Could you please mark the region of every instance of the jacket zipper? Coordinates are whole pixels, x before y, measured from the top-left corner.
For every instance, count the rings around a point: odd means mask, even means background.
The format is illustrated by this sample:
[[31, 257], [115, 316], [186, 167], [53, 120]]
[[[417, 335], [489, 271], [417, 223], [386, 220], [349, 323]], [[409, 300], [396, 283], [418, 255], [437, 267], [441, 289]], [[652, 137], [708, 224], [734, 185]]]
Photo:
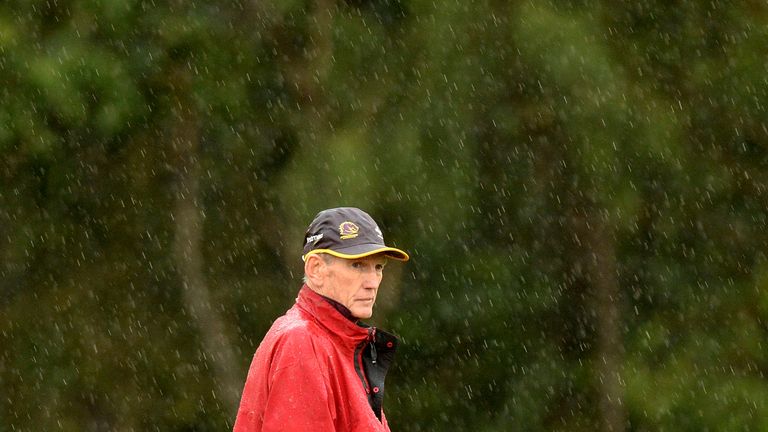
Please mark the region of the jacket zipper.
[[363, 359], [364, 351], [364, 349], [360, 349], [360, 354], [358, 359], [359, 363], [359, 368], [364, 388], [366, 394], [370, 394], [370, 387], [365, 371]]
[[373, 327], [369, 329], [370, 344], [372, 364], [376, 364], [377, 360], [377, 352], [375, 344], [375, 337], [376, 329], [377, 328]]
[[[371, 394], [370, 386], [365, 370], [363, 358], [364, 358], [364, 352], [365, 342], [363, 342], [361, 347], [359, 356], [357, 360], [359, 365], [359, 369], [363, 384], [366, 394]], [[375, 341], [375, 334], [376, 330], [373, 326], [368, 329], [368, 337], [366, 340], [370, 345], [371, 349], [371, 353], [372, 363], [375, 364], [377, 360], [377, 354], [374, 341]]]

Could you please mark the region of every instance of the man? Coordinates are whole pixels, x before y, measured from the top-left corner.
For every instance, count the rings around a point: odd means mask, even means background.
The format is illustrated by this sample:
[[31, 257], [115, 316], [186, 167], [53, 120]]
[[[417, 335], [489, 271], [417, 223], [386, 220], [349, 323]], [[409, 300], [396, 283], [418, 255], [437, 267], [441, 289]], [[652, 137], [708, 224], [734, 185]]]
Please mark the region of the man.
[[404, 251], [386, 246], [381, 232], [374, 220], [365, 212], [357, 208], [345, 207], [321, 211], [310, 224], [304, 236], [304, 284], [293, 307], [276, 320], [257, 349], [248, 374], [234, 427], [235, 432], [299, 431], [305, 432], [390, 431], [382, 409], [385, 375], [393, 359], [398, 340], [393, 335], [362, 323], [357, 320], [370, 318], [387, 258], [406, 261], [410, 258]]

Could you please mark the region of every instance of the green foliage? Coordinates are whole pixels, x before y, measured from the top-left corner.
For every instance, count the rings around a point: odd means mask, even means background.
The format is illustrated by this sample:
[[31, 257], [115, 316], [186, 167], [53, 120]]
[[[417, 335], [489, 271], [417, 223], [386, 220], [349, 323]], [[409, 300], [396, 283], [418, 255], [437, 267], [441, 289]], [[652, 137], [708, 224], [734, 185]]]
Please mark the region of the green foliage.
[[[370, 1], [172, 2], [71, 0], [7, 2], [0, 5], [0, 224], [0, 430], [227, 430], [235, 418], [215, 361], [185, 301], [184, 272], [173, 249], [180, 227], [177, 205], [191, 195], [202, 227], [201, 271], [237, 359], [236, 375], [244, 380], [250, 357], [274, 318], [290, 306], [301, 282], [300, 237], [316, 211], [340, 204], [369, 209], [391, 241], [412, 253], [412, 262], [388, 266], [375, 324], [394, 330], [404, 340], [389, 380], [386, 408], [393, 430], [597, 430], [608, 420], [605, 380], [619, 376], [620, 423], [613, 430], [765, 430], [768, 394], [765, 389], [768, 288], [768, 154], [766, 57], [768, 10], [754, 2], [497, 2]], [[605, 321], [606, 296], [619, 317]]]

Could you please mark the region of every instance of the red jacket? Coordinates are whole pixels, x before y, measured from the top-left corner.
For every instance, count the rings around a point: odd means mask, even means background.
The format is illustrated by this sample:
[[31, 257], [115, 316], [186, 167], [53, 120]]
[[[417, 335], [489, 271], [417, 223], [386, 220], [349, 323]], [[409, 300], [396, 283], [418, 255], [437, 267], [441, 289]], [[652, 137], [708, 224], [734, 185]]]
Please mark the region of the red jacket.
[[394, 336], [374, 328], [356, 324], [345, 317], [324, 298], [305, 285], [301, 290], [295, 304], [286, 314], [275, 321], [255, 353], [244, 388], [233, 432], [302, 431], [323, 432], [390, 431], [382, 409], [385, 374], [394, 356], [397, 340]]

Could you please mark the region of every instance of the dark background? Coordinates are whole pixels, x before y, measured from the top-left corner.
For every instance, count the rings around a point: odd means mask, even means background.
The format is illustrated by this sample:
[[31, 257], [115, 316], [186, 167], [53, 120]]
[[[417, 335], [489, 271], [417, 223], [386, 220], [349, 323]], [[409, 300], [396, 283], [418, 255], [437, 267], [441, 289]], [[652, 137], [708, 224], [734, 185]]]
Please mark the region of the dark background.
[[761, 1], [485, 1], [381, 0], [179, 1], [16, 0], [0, 5], [0, 430], [131, 431], [209, 431], [230, 429], [251, 356], [271, 322], [292, 304], [301, 282], [302, 231], [319, 209], [341, 205], [361, 206], [378, 220], [389, 241], [411, 253], [412, 262], [388, 265], [373, 323], [401, 335], [403, 342], [389, 379], [385, 408], [395, 431], [691, 431], [768, 430], [768, 114], [768, 5]]

